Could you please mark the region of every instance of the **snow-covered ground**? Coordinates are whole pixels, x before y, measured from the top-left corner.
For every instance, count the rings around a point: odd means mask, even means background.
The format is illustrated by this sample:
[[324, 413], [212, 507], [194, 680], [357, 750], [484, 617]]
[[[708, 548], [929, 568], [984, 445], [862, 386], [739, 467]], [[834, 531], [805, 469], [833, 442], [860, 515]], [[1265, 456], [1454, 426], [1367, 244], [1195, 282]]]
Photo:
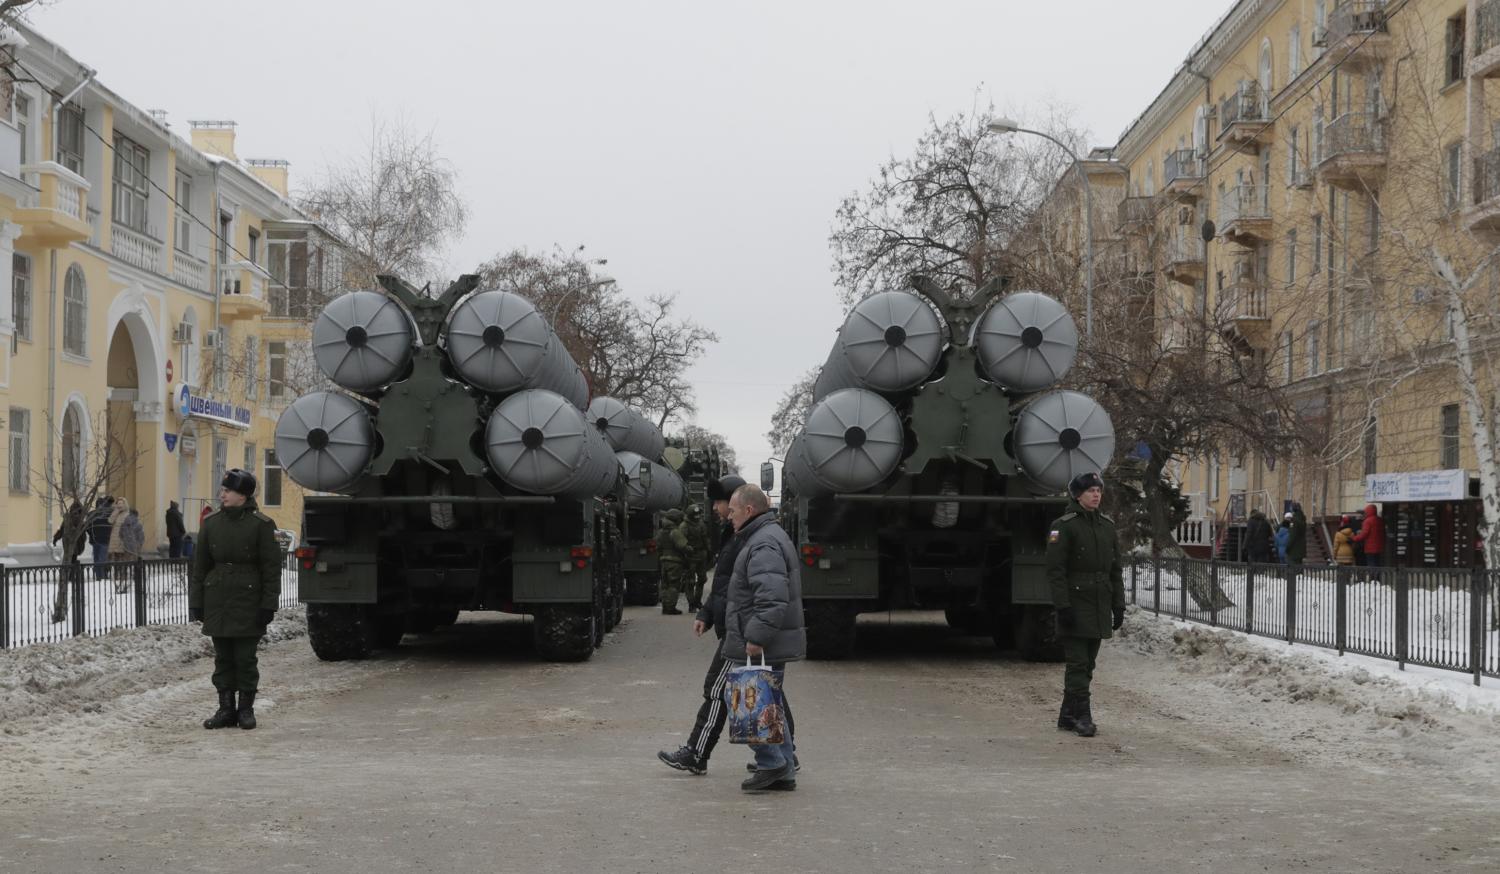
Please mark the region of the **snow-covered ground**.
[[[1258, 567], [1252, 579], [1245, 565], [1192, 563], [1189, 573], [1212, 577], [1234, 605], [1216, 611], [1201, 609], [1189, 594], [1184, 601], [1180, 562], [1162, 564], [1158, 583], [1150, 563], [1136, 564], [1133, 588], [1130, 567], [1126, 572], [1126, 595], [1143, 609], [1285, 641], [1288, 637], [1288, 619], [1292, 618], [1291, 640], [1296, 643], [1350, 652], [1396, 660], [1401, 657], [1403, 635], [1407, 663], [1470, 673], [1476, 658], [1484, 673], [1500, 675], [1500, 633], [1481, 615], [1478, 640], [1471, 624], [1472, 596], [1469, 572], [1461, 570], [1405, 571], [1405, 623], [1401, 623], [1400, 592], [1389, 571], [1379, 580], [1368, 579], [1360, 570], [1309, 566], [1297, 577], [1294, 590], [1282, 568]], [[1482, 615], [1493, 609], [1488, 592], [1479, 606]], [[1343, 587], [1342, 624], [1339, 588]]]
[[[63, 621], [53, 622], [60, 582], [65, 576], [66, 567], [65, 566], [9, 567], [0, 585], [3, 595], [5, 642], [8, 649], [62, 640], [79, 635], [95, 635], [140, 624], [140, 603], [128, 568], [101, 567], [99, 576], [93, 566], [83, 565], [83, 607], [80, 615], [72, 585], [68, 585]], [[144, 620], [147, 625], [187, 623], [187, 562], [176, 563], [156, 562], [145, 564]], [[281, 602], [283, 608], [297, 604], [297, 573], [290, 564], [283, 568]], [[122, 574], [119, 580], [110, 577], [116, 569]]]

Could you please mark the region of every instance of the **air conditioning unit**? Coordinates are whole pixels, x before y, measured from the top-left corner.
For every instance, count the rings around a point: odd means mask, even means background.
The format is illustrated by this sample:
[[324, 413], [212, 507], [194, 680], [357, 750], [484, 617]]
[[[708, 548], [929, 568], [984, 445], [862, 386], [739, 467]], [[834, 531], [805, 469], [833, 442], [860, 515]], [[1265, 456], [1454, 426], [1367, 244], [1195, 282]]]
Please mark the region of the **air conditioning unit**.
[[213, 349], [219, 346], [220, 342], [220, 334], [218, 330], [207, 332], [203, 338], [203, 346], [208, 349]]
[[181, 322], [174, 327], [172, 339], [175, 344], [182, 345], [190, 345], [193, 341], [194, 326], [190, 323], [186, 322]]

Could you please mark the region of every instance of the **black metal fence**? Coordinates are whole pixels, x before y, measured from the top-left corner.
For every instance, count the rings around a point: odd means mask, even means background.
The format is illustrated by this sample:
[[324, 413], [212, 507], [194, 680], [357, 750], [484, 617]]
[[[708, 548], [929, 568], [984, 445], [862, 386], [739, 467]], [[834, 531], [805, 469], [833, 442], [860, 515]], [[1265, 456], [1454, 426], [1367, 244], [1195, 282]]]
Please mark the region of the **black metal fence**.
[[[136, 561], [92, 564], [0, 567], [0, 650], [80, 636], [97, 636], [117, 628], [188, 622], [188, 559], [145, 559]], [[283, 557], [280, 606], [284, 608], [298, 603], [296, 560], [289, 552]]]
[[1470, 674], [1477, 686], [1483, 676], [1500, 677], [1500, 605], [1496, 601], [1500, 572], [1480, 569], [1444, 569], [1258, 564], [1184, 558], [1155, 560], [1139, 559], [1127, 568], [1127, 600], [1156, 613], [1276, 639], [1395, 661], [1401, 668], [1413, 664]]

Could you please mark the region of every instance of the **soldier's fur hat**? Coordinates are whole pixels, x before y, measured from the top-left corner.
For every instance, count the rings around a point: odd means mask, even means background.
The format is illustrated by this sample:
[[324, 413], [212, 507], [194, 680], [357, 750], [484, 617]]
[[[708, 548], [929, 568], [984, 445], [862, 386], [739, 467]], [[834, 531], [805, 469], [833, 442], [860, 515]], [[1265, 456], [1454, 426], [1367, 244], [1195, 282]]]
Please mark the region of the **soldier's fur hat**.
[[1075, 499], [1091, 488], [1098, 487], [1102, 489], [1104, 484], [1098, 472], [1088, 472], [1079, 475], [1072, 480], [1069, 485], [1069, 493]]

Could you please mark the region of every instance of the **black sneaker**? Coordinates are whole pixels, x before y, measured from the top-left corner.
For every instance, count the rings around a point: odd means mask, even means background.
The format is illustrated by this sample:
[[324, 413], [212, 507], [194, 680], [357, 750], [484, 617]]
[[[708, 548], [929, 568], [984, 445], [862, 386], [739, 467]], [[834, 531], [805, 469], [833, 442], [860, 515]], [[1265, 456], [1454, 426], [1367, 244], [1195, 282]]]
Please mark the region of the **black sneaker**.
[[756, 770], [752, 775], [742, 782], [741, 787], [743, 791], [757, 791], [795, 789], [795, 767], [791, 763], [779, 769], [771, 770]]
[[665, 764], [674, 769], [687, 772], [694, 775], [702, 775], [706, 773], [707, 767], [707, 761], [696, 756], [690, 748], [684, 746], [673, 752], [662, 751], [658, 752], [658, 759]]
[[[793, 761], [794, 772], [800, 772], [800, 760], [794, 752]], [[757, 765], [752, 761], [746, 765], [747, 772], [753, 773], [757, 771]]]

